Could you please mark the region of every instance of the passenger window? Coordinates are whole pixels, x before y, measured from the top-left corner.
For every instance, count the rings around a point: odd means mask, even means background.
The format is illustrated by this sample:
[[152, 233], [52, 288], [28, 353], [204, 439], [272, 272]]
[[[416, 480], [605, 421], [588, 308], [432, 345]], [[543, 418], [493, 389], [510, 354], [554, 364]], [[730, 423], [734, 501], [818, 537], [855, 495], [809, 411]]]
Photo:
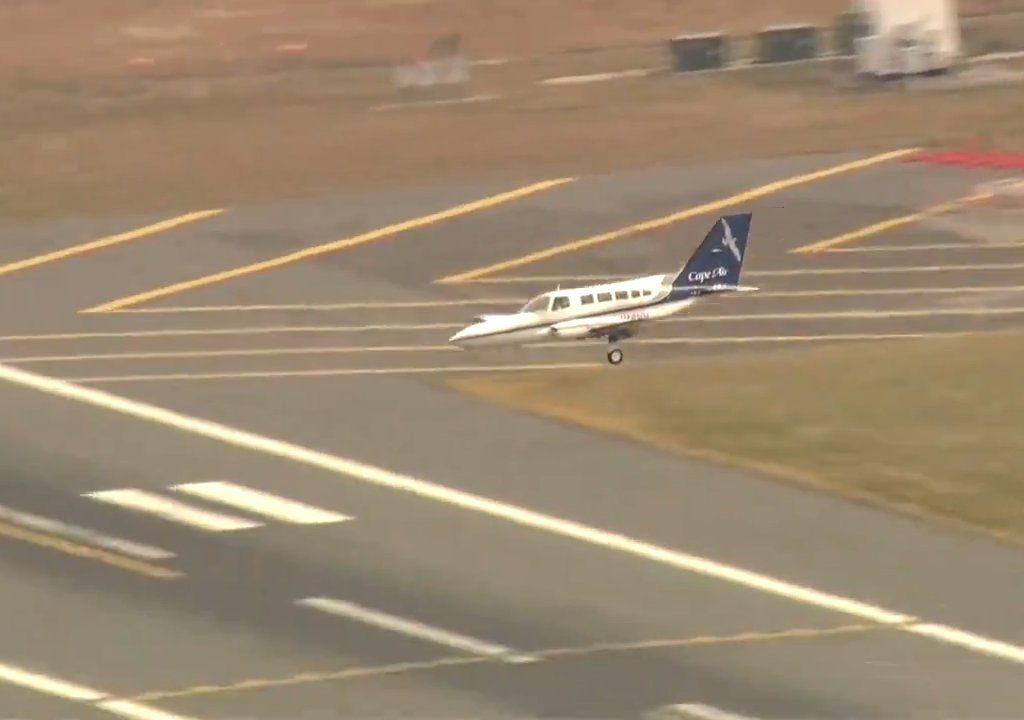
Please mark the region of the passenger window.
[[629, 298], [629, 295], [627, 291], [617, 291], [616, 294], [616, 299], [620, 300], [624, 300]]
[[634, 298], [639, 297], [641, 296], [641, 292], [638, 290], [632, 290], [630, 295]]
[[555, 311], [569, 307], [570, 303], [568, 296], [559, 296], [555, 297], [552, 305], [551, 310]]
[[581, 303], [584, 304], [591, 304], [593, 301], [593, 295], [587, 295], [581, 296]]
[[611, 301], [612, 295], [609, 291], [604, 293], [599, 293], [597, 297], [599, 302], [606, 302]]
[[652, 291], [648, 290], [644, 290], [643, 293], [644, 296], [648, 296], [650, 295]]

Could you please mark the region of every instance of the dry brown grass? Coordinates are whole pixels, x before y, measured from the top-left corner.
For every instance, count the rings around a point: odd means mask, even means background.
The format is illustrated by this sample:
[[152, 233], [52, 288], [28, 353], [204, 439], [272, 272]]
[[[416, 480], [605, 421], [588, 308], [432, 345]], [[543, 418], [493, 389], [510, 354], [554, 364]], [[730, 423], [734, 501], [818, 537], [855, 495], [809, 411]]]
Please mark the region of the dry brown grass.
[[[313, 60], [354, 63], [383, 62], [421, 53], [436, 36], [457, 32], [463, 35], [469, 52], [476, 57], [530, 57], [587, 48], [658, 43], [680, 32], [724, 31], [736, 35], [745, 35], [771, 24], [802, 22], [829, 26], [850, 0], [527, 0], [208, 0], [196, 3], [173, 0], [8, 0], [0, 4], [0, 25], [4, 30], [4, 42], [0, 47], [0, 80], [25, 74], [42, 79], [95, 77], [150, 72], [166, 74], [219, 72], [274, 66], [284, 61], [279, 45], [306, 43], [305, 57]], [[1024, 0], [959, 0], [961, 15], [1024, 10]], [[156, 65], [136, 69], [128, 63], [137, 57], [152, 58]]]
[[348, 71], [311, 71], [291, 77], [227, 84], [199, 83], [199, 96], [160, 94], [112, 98], [89, 92], [33, 87], [11, 95], [0, 128], [7, 140], [0, 146], [0, 213], [13, 217], [52, 213], [210, 206], [331, 190], [408, 182], [459, 180], [491, 176], [510, 179], [602, 171], [699, 160], [915, 145], [958, 145], [978, 141], [991, 147], [1024, 148], [1024, 96], [1019, 87], [920, 93], [835, 91], [823, 64], [692, 77], [665, 76], [580, 86], [547, 87], [535, 85], [534, 79], [572, 69], [561, 63], [481, 69], [474, 90], [503, 93], [506, 99], [482, 105], [380, 112], [366, 110], [375, 103], [394, 100], [385, 78]]
[[846, 4], [846, 0], [608, 0], [302, 0], [257, 0], [192, 3], [163, 0], [48, 0], [44, 3], [24, 1], [0, 4], [0, 22], [6, 40], [0, 50], [0, 67], [11, 73], [26, 69], [40, 77], [75, 77], [122, 74], [132, 57], [153, 57], [156, 71], [193, 72], [273, 63], [277, 46], [286, 43], [308, 43], [307, 58], [351, 62], [384, 62], [422, 52], [434, 37], [453, 32], [463, 33], [469, 52], [476, 57], [536, 56], [574, 49], [659, 42], [681, 31], [727, 30], [744, 34], [767, 24], [787, 22], [830, 22]]
[[[171, 209], [228, 204], [373, 185], [499, 176], [515, 181], [526, 176], [571, 174], [707, 159], [880, 147], [977, 142], [993, 147], [1022, 148], [1022, 95], [1017, 88], [919, 94], [835, 92], [830, 85], [828, 65], [748, 71], [701, 77], [660, 77], [576, 87], [545, 87], [535, 84], [545, 77], [660, 65], [666, 61], [662, 47], [629, 43], [662, 38], [665, 28], [750, 30], [768, 22], [828, 20], [846, 1], [634, 0], [629, 4], [580, 0], [492, 0], [432, 0], [399, 4], [363, 1], [282, 3], [272, 0], [219, 4], [227, 16], [193, 4], [100, 0], [87, 5], [58, 0], [45, 4], [21, 2], [1, 6], [9, 40], [0, 51], [0, 67], [10, 71], [0, 119], [0, 216], [21, 217], [66, 213]], [[454, 25], [466, 31], [473, 55], [539, 53], [588, 45], [617, 44], [608, 50], [539, 56], [503, 66], [477, 68], [472, 91], [504, 95], [503, 101], [483, 105], [370, 113], [371, 106], [396, 100], [386, 70], [300, 66], [279, 72], [146, 82], [124, 76], [123, 58], [147, 49], [229, 64], [263, 59], [267, 45], [307, 33], [349, 33], [352, 40], [328, 45], [332, 56], [353, 58], [369, 48], [387, 54], [408, 33], [424, 33], [424, 41]], [[164, 28], [167, 39], [154, 38], [139, 29]], [[963, 2], [962, 13], [980, 5]]]
[[591, 428], [644, 441], [667, 450], [709, 458], [886, 507], [975, 527], [1024, 543], [1024, 394], [1019, 375], [1019, 359], [1024, 351], [1024, 332], [1010, 332], [961, 338], [935, 338], [687, 360], [664, 365], [585, 371], [546, 371], [457, 378], [448, 382], [460, 390], [506, 405]]

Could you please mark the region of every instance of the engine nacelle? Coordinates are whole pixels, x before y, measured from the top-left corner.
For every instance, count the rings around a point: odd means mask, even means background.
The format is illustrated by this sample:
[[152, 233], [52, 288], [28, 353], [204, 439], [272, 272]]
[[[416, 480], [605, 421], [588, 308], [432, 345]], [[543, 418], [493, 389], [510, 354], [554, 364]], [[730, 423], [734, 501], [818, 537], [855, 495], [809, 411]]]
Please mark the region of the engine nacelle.
[[590, 336], [591, 330], [587, 325], [576, 325], [574, 326], [563, 327], [553, 326], [550, 329], [550, 333], [558, 338], [567, 339], [581, 339]]

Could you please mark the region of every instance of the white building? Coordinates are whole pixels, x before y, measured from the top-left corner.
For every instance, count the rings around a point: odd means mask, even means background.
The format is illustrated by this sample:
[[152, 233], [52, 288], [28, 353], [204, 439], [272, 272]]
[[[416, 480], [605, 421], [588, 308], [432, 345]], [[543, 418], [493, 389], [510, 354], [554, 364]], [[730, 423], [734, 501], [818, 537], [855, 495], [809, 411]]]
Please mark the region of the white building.
[[855, 0], [854, 9], [863, 13], [870, 28], [867, 36], [855, 40], [855, 49], [857, 73], [878, 76], [897, 76], [949, 71], [961, 58], [962, 44], [956, 0]]

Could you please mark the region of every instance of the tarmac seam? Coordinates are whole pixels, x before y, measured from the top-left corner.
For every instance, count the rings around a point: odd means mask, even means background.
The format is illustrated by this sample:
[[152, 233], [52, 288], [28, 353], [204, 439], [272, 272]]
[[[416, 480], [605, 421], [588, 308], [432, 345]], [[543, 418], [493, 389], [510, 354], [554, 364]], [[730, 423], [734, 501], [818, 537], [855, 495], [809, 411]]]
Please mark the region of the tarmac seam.
[[[196, 685], [179, 689], [148, 691], [125, 698], [134, 701], [145, 701], [267, 689], [288, 686], [392, 675], [470, 665], [489, 664], [507, 666], [499, 657], [471, 656], [442, 656], [431, 660], [394, 663], [376, 666], [360, 666], [331, 671], [309, 671], [276, 678], [250, 678], [232, 683]], [[570, 647], [551, 648], [528, 651], [529, 656], [538, 661], [551, 661], [561, 658], [580, 657], [609, 652], [624, 652], [774, 641], [793, 639], [812, 639], [893, 629], [905, 623], [856, 623], [823, 628], [794, 628], [778, 631], [755, 631], [724, 635], [701, 635], [682, 638], [667, 638], [625, 642], [609, 642]]]

